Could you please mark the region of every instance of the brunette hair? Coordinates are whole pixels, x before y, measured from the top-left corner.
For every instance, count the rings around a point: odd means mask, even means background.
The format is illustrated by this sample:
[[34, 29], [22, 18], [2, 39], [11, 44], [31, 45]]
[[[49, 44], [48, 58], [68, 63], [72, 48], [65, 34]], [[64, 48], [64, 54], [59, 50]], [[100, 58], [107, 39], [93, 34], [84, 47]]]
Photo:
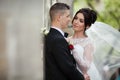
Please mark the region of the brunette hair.
[[97, 17], [97, 13], [95, 11], [88, 8], [82, 8], [78, 10], [73, 18], [72, 22], [72, 24], [75, 18], [78, 13], [82, 13], [84, 17], [85, 27], [85, 31], [86, 29], [86, 27], [89, 26], [90, 28], [91, 24], [92, 24], [96, 21]]

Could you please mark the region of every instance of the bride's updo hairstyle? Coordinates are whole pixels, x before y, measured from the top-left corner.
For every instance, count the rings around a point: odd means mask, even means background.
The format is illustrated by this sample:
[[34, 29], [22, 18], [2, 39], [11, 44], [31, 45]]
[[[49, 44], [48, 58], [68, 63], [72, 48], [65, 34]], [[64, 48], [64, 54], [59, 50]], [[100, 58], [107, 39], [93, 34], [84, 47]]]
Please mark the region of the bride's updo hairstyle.
[[72, 22], [72, 24], [75, 18], [78, 13], [82, 13], [84, 17], [85, 27], [85, 31], [86, 29], [86, 27], [89, 26], [90, 28], [91, 24], [92, 24], [96, 21], [97, 17], [97, 13], [95, 11], [88, 8], [82, 8], [78, 10], [73, 18]]

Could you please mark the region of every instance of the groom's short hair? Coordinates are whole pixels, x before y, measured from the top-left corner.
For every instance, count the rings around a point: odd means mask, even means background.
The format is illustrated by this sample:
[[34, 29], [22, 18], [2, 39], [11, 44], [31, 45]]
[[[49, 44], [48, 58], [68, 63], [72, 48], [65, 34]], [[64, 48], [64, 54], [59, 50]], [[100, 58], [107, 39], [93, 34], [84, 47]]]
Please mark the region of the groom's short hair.
[[54, 20], [54, 19], [56, 15], [56, 14], [61, 13], [59, 14], [64, 14], [65, 10], [70, 10], [70, 6], [64, 3], [55, 3], [55, 4], [51, 6], [49, 13], [50, 15], [51, 21]]

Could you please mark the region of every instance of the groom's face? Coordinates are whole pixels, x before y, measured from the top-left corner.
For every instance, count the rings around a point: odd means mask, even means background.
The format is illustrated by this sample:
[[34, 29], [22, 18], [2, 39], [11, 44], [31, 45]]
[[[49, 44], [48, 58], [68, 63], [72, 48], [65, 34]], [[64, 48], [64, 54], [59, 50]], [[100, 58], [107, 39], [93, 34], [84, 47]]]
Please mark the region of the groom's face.
[[70, 10], [65, 10], [64, 15], [63, 13], [60, 17], [60, 24], [62, 29], [67, 28], [70, 21], [71, 21], [70, 14]]

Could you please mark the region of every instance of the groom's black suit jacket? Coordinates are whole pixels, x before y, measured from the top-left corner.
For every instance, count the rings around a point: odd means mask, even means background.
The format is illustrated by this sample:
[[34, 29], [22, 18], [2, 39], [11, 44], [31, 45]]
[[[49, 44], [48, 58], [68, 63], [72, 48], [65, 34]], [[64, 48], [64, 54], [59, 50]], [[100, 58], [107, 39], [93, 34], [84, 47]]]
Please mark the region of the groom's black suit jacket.
[[84, 80], [84, 78], [82, 74], [77, 70], [75, 65], [75, 61], [73, 57], [70, 52], [70, 49], [67, 47], [69, 46], [63, 35], [58, 31], [55, 29], [51, 28], [49, 33], [45, 36], [45, 56], [44, 54], [45, 62], [45, 66], [44, 64], [45, 70], [45, 80]]

